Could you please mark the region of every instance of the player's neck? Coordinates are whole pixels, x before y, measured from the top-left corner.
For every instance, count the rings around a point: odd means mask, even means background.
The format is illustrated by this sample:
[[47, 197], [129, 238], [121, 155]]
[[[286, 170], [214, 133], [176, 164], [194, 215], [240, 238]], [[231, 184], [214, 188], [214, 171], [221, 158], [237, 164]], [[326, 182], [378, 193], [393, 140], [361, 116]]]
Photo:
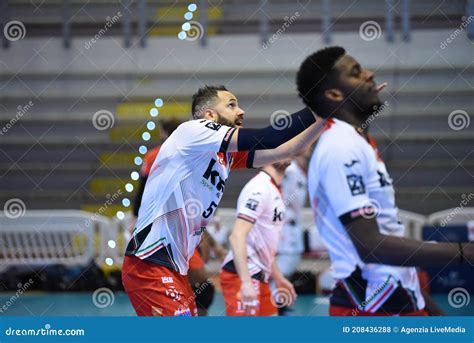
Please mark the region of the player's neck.
[[361, 118], [351, 111], [345, 109], [341, 109], [336, 113], [334, 115], [335, 118], [346, 122], [354, 127], [358, 133], [367, 138], [368, 134], [369, 124], [366, 119]]
[[276, 185], [280, 186], [282, 182], [284, 176], [284, 172], [281, 172], [279, 171], [275, 168], [271, 166], [270, 166], [262, 168], [262, 171], [269, 175], [272, 178]]

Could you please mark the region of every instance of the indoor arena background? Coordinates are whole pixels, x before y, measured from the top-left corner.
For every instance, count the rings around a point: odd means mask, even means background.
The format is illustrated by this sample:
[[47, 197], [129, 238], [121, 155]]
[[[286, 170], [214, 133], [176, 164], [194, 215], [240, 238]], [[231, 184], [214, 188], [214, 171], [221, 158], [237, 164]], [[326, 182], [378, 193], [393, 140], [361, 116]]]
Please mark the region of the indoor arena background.
[[[374, 70], [377, 82], [389, 82], [382, 94], [385, 109], [374, 115], [370, 128], [393, 179], [408, 236], [421, 240], [474, 241], [474, 124], [470, 123], [474, 110], [474, 0], [388, 0], [384, 1], [350, 0], [329, 1], [285, 0], [260, 1], [238, 0], [170, 1], [91, 1], [19, 0], [1, 2], [0, 15], [2, 42], [0, 56], [0, 206], [0, 315], [106, 315], [127, 316], [135, 314], [121, 286], [120, 269], [127, 235], [133, 222], [130, 212], [144, 152], [160, 142], [158, 119], [189, 119], [191, 95], [203, 84], [222, 84], [237, 95], [241, 107], [246, 110], [245, 127], [269, 125], [270, 117], [298, 110], [302, 105], [295, 88], [295, 71], [307, 55], [327, 45], [341, 45], [367, 68]], [[328, 255], [318, 237], [309, 208], [305, 212], [305, 253], [293, 280], [299, 295], [293, 315], [327, 315], [330, 280]], [[419, 270], [434, 298], [449, 315], [474, 315], [474, 274], [464, 267]], [[238, 171], [229, 180], [217, 215], [219, 220], [209, 230], [225, 246], [233, 221], [238, 193], [256, 171]], [[224, 303], [218, 291], [209, 314], [224, 315]], [[211, 256], [206, 268], [217, 276], [220, 262]]]

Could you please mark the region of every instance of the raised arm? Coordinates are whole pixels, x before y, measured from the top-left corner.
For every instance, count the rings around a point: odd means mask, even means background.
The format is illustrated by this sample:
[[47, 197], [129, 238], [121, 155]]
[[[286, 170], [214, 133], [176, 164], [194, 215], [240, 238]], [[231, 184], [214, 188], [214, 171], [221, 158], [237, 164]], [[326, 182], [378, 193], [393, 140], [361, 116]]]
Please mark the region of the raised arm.
[[310, 127], [317, 120], [317, 116], [313, 114], [313, 112], [307, 108], [304, 109], [290, 115], [285, 122], [288, 124], [284, 127], [280, 127], [275, 123], [267, 127], [260, 129], [244, 128], [236, 129], [229, 143], [227, 151], [231, 152], [240, 151], [246, 151], [259, 150], [274, 149], [296, 136]]

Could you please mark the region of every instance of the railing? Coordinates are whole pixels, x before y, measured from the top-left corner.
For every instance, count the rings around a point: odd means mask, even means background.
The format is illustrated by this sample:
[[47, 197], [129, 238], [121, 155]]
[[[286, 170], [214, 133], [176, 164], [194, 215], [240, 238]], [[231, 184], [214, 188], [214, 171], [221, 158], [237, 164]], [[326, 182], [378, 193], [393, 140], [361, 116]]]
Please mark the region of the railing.
[[[60, 264], [68, 266], [79, 265], [85, 265], [93, 259], [98, 265], [121, 266], [123, 260], [124, 252], [136, 220], [129, 211], [123, 220], [112, 219], [82, 211], [72, 210], [32, 210], [25, 212], [23, 216], [16, 218], [4, 214], [0, 214], [0, 268], [4, 269], [14, 266], [26, 266], [37, 267], [54, 264]], [[440, 225], [459, 224], [474, 221], [474, 208], [449, 209], [434, 213], [427, 217], [416, 213], [400, 210], [400, 218], [406, 227], [406, 237], [414, 239], [421, 239], [423, 225]], [[218, 211], [218, 215], [221, 225], [232, 227], [235, 217], [235, 209], [223, 208]], [[311, 210], [307, 207], [303, 212], [303, 228], [310, 232], [315, 229]], [[325, 247], [321, 244], [321, 250]]]

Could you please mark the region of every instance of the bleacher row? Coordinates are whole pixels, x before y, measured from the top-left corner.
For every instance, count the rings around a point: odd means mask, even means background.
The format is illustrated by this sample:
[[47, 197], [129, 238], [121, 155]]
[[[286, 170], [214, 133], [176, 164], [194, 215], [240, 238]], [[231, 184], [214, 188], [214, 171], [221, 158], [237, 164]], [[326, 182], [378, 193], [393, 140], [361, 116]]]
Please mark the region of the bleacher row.
[[[269, 32], [275, 32], [292, 15], [298, 11], [298, 19], [291, 28], [291, 32], [313, 32], [320, 29], [325, 11], [325, 0], [302, 0], [298, 1], [284, 0], [259, 1], [253, 0], [198, 0], [197, 16], [201, 19], [200, 8], [205, 5], [206, 19], [208, 26], [207, 35], [226, 34], [258, 33], [262, 16], [269, 18]], [[71, 18], [69, 19], [73, 36], [92, 36], [103, 27], [104, 19], [118, 13], [129, 13], [133, 33], [138, 36], [138, 18], [142, 1], [94, 1], [69, 1]], [[33, 36], [62, 36], [64, 16], [63, 1], [48, 0], [37, 3], [26, 0], [16, 0], [9, 5], [9, 13], [14, 14], [16, 19], [22, 21], [29, 29], [29, 34]], [[461, 16], [466, 12], [466, 2], [462, 0], [444, 1], [423, 0], [410, 2], [409, 6], [412, 29], [454, 28], [458, 26]], [[333, 31], [347, 31], [358, 30], [361, 23], [369, 19], [384, 23], [387, 8], [386, 1], [354, 0], [329, 1], [329, 10], [332, 18], [331, 27]], [[178, 35], [187, 6], [191, 2], [182, 0], [147, 0], [145, 14], [147, 34], [151, 36]], [[393, 12], [396, 24], [398, 27], [402, 11], [403, 1], [393, 1], [390, 7]], [[111, 26], [109, 34], [117, 36], [122, 34], [122, 23]]]
[[[65, 50], [61, 42], [62, 1], [40, 1], [19, 0], [9, 2], [8, 18], [22, 21], [27, 28], [26, 38], [10, 44], [10, 48], [1, 50], [0, 79], [0, 129], [8, 127], [8, 132], [0, 135], [0, 205], [15, 197], [21, 199], [28, 209], [79, 209], [96, 212], [110, 196], [121, 190], [127, 197], [132, 198], [123, 188], [126, 183], [134, 183], [130, 178], [130, 172], [140, 168], [133, 163], [140, 145], [146, 144], [149, 148], [159, 143], [157, 130], [153, 131], [151, 141], [144, 143], [141, 138], [154, 97], [163, 97], [165, 104], [159, 116], [175, 116], [184, 120], [190, 116], [190, 96], [203, 84], [224, 84], [237, 95], [242, 106], [247, 111], [245, 126], [268, 126], [271, 112], [282, 109], [292, 112], [302, 105], [295, 92], [294, 80], [296, 68], [306, 54], [321, 47], [320, 26], [322, 1], [299, 1], [279, 0], [269, 1], [264, 10], [271, 20], [270, 33], [276, 32], [286, 18], [298, 10], [301, 17], [265, 52], [258, 45], [258, 26], [262, 10], [255, 0], [209, 0], [207, 11], [210, 39], [208, 48], [200, 48], [197, 43], [181, 42], [175, 37], [181, 28], [188, 1], [148, 1], [147, 18], [150, 38], [146, 49], [135, 48], [123, 50], [120, 36], [122, 28], [118, 22], [88, 51], [83, 44], [103, 26], [105, 18], [121, 10], [126, 1], [71, 1], [73, 45]], [[413, 32], [413, 42], [387, 45], [384, 39], [366, 43], [357, 35], [360, 24], [367, 20], [375, 20], [383, 26], [385, 1], [332, 1], [334, 40], [362, 58], [365, 65], [377, 71], [377, 82], [387, 81], [389, 86], [382, 96], [390, 103], [386, 111], [374, 120], [371, 131], [378, 141], [380, 150], [395, 184], [399, 207], [424, 214], [458, 206], [463, 196], [472, 191], [474, 163], [473, 153], [474, 125], [467, 125], [463, 130], [452, 130], [447, 116], [455, 110], [462, 110], [471, 116], [474, 111], [472, 96], [474, 77], [471, 43], [463, 33], [446, 50], [440, 50], [439, 44], [458, 26], [465, 9], [465, 1], [410, 1]], [[239, 190], [256, 171], [239, 171], [230, 176], [221, 206], [234, 208]], [[98, 131], [92, 124], [92, 115], [100, 110], [110, 111], [114, 116], [114, 125], [108, 130]], [[19, 107], [31, 102], [35, 104], [12, 125]], [[131, 1], [131, 21], [136, 29], [138, 1]], [[113, 216], [118, 210], [129, 210], [117, 201], [104, 214]], [[397, 27], [400, 17], [401, 1], [395, 1], [394, 6]]]
[[[29, 270], [40, 269], [48, 265], [61, 265], [69, 267], [80, 266], [85, 266], [93, 261], [104, 270], [115, 270], [120, 269], [124, 256], [125, 246], [128, 242], [135, 220], [131, 213], [127, 213], [124, 219], [109, 218], [96, 213], [92, 215], [88, 212], [72, 210], [31, 210], [12, 213], [0, 213], [0, 273], [12, 267], [18, 267], [22, 268], [28, 266]], [[406, 211], [400, 211], [400, 218], [406, 227], [406, 237], [421, 240], [424, 225], [435, 226], [437, 231], [442, 233], [446, 226], [468, 224], [468, 239], [472, 240], [474, 236], [474, 207], [465, 207], [461, 209], [449, 209], [426, 216]], [[299, 269], [315, 272], [328, 263], [325, 247], [315, 229], [311, 210], [308, 208], [303, 211], [303, 228], [314, 236], [312, 240], [312, 249], [317, 259], [307, 258], [300, 264]], [[220, 208], [217, 215], [221, 227], [232, 227], [235, 216], [235, 209]], [[211, 270], [217, 271], [219, 267], [219, 262], [215, 260], [207, 267]]]

